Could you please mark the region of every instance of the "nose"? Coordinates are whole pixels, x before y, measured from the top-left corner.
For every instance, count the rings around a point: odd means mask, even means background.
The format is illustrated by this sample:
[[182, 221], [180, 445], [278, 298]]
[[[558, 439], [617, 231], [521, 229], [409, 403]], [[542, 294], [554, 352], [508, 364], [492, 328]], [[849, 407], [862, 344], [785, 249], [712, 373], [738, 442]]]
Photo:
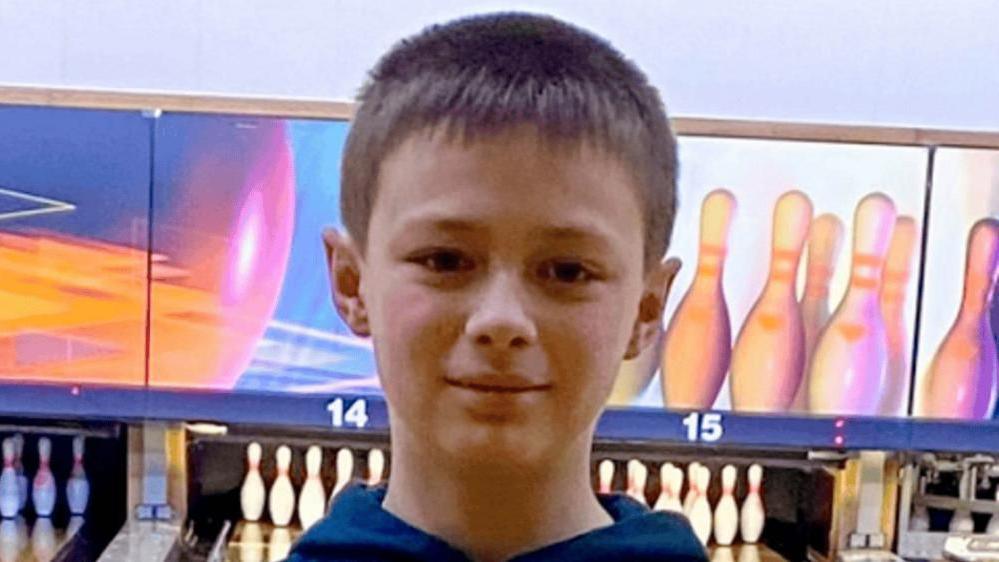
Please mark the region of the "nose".
[[534, 344], [537, 338], [537, 330], [525, 307], [527, 296], [515, 273], [497, 273], [491, 276], [483, 291], [478, 295], [466, 325], [466, 332], [477, 345], [499, 350], [524, 348]]

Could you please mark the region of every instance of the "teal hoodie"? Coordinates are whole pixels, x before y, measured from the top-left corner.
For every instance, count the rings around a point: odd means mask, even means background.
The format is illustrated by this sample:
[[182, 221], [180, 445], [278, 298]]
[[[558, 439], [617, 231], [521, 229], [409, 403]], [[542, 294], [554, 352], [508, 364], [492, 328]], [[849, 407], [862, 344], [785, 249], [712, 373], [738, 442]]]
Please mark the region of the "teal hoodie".
[[[415, 528], [382, 508], [386, 488], [355, 485], [344, 489], [337, 498], [330, 514], [316, 524], [295, 543], [287, 562], [349, 561], [354, 562], [471, 562], [470, 557], [440, 539]], [[707, 562], [707, 553], [695, 536], [685, 517], [674, 513], [650, 511], [647, 507], [622, 494], [598, 495], [598, 500], [614, 520], [613, 524], [512, 558], [510, 562], [573, 561], [652, 561]]]

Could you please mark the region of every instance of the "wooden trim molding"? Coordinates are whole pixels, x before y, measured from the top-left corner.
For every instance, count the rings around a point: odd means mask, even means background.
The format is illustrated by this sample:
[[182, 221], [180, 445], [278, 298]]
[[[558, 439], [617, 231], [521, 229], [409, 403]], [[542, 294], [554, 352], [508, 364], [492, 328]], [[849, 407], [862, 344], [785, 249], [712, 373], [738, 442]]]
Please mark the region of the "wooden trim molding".
[[[354, 102], [311, 99], [248, 97], [218, 95], [82, 89], [0, 85], [0, 104], [127, 110], [155, 110], [183, 112], [236, 114], [279, 117], [348, 120], [353, 116]], [[944, 146], [974, 148], [999, 148], [999, 131], [968, 131], [899, 127], [786, 122], [690, 117], [677, 117], [672, 120], [674, 130], [678, 135], [694, 136], [899, 145], [914, 146]]]
[[178, 112], [215, 113], [296, 118], [332, 119], [349, 120], [353, 114], [353, 103], [310, 99], [241, 97], [205, 94], [201, 95], [122, 91], [48, 88], [0, 85], [0, 104], [13, 105], [29, 105], [118, 110], [157, 110]]

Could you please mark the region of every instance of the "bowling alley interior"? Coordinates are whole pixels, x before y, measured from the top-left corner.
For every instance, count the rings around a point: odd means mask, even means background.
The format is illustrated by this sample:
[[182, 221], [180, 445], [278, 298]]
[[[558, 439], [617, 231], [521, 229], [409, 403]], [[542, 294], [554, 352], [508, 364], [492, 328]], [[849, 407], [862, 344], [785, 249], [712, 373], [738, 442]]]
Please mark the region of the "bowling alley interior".
[[[394, 466], [389, 414], [372, 338], [353, 329], [334, 305], [323, 233], [346, 230], [340, 185], [359, 92], [380, 56], [400, 40], [437, 23], [511, 8], [496, 2], [130, 2], [0, 1], [0, 52], [0, 89], [0, 562], [284, 561], [348, 489], [392, 487]], [[562, 20], [604, 38], [642, 71], [663, 100], [677, 144], [677, 208], [666, 255], [682, 261], [642, 350], [621, 361], [593, 435], [589, 464], [592, 494], [623, 496], [638, 507], [680, 520], [712, 562], [998, 561], [999, 553], [999, 114], [996, 105], [999, 3], [717, 3], [527, 0], [517, 9]]]

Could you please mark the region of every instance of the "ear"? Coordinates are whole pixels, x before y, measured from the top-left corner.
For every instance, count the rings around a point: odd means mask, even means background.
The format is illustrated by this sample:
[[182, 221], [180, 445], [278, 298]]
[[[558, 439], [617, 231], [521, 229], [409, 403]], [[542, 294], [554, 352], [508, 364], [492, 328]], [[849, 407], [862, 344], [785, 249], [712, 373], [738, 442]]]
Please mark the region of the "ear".
[[367, 310], [360, 291], [363, 260], [358, 248], [350, 237], [334, 228], [328, 228], [323, 230], [323, 240], [330, 277], [332, 297], [337, 312], [355, 334], [362, 337], [370, 336]]
[[681, 261], [677, 258], [669, 258], [658, 264], [650, 271], [646, 275], [643, 292], [639, 305], [638, 313], [624, 357], [626, 360], [635, 358], [657, 339], [662, 328], [662, 318], [666, 302], [674, 279], [681, 266]]

